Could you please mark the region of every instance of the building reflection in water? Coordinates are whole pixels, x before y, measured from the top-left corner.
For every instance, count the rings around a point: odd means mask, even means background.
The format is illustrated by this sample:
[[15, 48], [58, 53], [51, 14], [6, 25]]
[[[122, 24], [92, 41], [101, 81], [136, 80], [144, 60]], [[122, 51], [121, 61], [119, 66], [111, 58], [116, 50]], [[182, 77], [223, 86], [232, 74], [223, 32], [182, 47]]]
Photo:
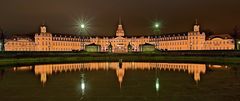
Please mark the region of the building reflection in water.
[[125, 69], [123, 68], [117, 68], [116, 70], [116, 74], [118, 78], [120, 89], [122, 86], [123, 78], [125, 73]]
[[0, 69], [0, 80], [2, 80], [4, 75], [5, 71], [3, 68], [1, 71]]
[[[94, 71], [101, 70], [115, 70], [118, 78], [120, 88], [121, 86], [122, 88], [122, 84], [124, 76], [126, 70], [148, 70], [167, 71], [171, 71], [186, 72], [189, 74], [193, 75], [193, 79], [194, 79], [196, 83], [200, 81], [200, 74], [205, 74], [206, 70], [206, 66], [205, 64], [201, 64], [181, 63], [163, 63], [143, 62], [123, 62], [119, 68], [119, 62], [91, 62], [89, 63], [79, 63], [59, 64], [54, 64], [36, 65], [35, 65], [34, 69], [32, 66], [18, 67], [14, 68], [14, 72], [15, 71], [34, 70], [35, 74], [40, 76], [40, 80], [43, 85], [47, 82], [47, 78], [52, 75], [56, 73], [69, 72], [75, 72], [83, 70], [91, 71], [96, 70]], [[84, 75], [81, 75], [81, 89], [85, 89]], [[160, 82], [158, 78], [157, 77], [155, 86], [157, 91], [158, 90], [160, 86], [159, 82]]]

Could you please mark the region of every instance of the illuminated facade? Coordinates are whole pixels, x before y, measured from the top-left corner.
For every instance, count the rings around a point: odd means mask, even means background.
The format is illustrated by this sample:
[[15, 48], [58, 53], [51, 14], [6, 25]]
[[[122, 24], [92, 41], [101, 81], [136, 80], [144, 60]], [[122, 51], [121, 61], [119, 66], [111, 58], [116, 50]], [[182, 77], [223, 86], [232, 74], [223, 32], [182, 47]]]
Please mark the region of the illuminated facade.
[[[196, 23], [193, 28], [193, 31], [186, 33], [172, 34], [168, 34], [160, 36], [156, 36], [158, 37], [152, 39], [152, 42], [154, 42], [157, 49], [162, 50], [234, 50], [234, 42], [233, 38], [229, 35], [228, 34], [214, 35], [207, 37], [204, 32], [200, 32], [200, 25]], [[225, 37], [219, 37], [222, 36], [225, 35]]]
[[40, 33], [36, 33], [33, 40], [25, 38], [26, 39], [21, 38], [13, 39], [7, 39], [5, 45], [5, 51], [70, 51], [77, 50], [75, 51], [84, 50], [85, 44], [89, 43], [89, 38], [79, 37], [80, 36], [63, 35], [48, 33], [46, 27], [44, 25], [40, 27]]
[[234, 50], [234, 41], [230, 36], [226, 34], [226, 36], [220, 35], [215, 35], [207, 37], [204, 32], [200, 32], [200, 25], [196, 23], [194, 26], [193, 31], [185, 33], [173, 34], [165, 34], [158, 36], [153, 36], [131, 37], [125, 37], [124, 29], [121, 23], [119, 23], [116, 33], [116, 37], [81, 37], [74, 35], [54, 34], [47, 32], [47, 27], [44, 25], [40, 27], [40, 33], [36, 33], [33, 40], [25, 38], [26, 39], [7, 39], [5, 43], [5, 51], [74, 51], [85, 50], [85, 45], [95, 44], [100, 46], [99, 51], [104, 52], [124, 53], [127, 52], [137, 52], [142, 51], [140, 46], [146, 44], [150, 44], [154, 45], [156, 49], [161, 50]]
[[90, 41], [92, 43], [94, 43], [101, 46], [101, 50], [99, 51], [104, 52], [109, 52], [122, 53], [132, 51], [130, 52], [135, 52], [140, 51], [140, 45], [147, 43], [151, 42], [150, 41], [150, 37], [143, 37], [145, 36], [139, 37], [125, 37], [125, 35], [123, 27], [120, 22], [120, 24], [118, 26], [116, 33], [116, 37], [111, 38], [107, 37], [99, 38], [100, 37], [91, 38]]
[[28, 38], [18, 38], [16, 39], [8, 39], [5, 44], [5, 51], [33, 51], [37, 50], [35, 48], [36, 44], [35, 43], [32, 39]]

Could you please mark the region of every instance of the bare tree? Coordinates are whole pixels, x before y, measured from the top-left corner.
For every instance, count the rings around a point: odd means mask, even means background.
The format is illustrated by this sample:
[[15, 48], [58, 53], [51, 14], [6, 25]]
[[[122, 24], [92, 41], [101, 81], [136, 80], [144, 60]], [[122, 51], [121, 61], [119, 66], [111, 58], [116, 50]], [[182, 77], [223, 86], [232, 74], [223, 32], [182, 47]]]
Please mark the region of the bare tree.
[[234, 40], [235, 48], [236, 51], [238, 48], [238, 43], [240, 36], [240, 31], [239, 26], [235, 26], [233, 30], [232, 36]]
[[1, 37], [0, 35], [0, 40], [2, 44], [1, 48], [3, 52], [5, 47], [4, 46], [5, 43], [4, 42], [5, 37], [4, 39], [4, 29], [3, 31], [2, 27], [0, 27]]

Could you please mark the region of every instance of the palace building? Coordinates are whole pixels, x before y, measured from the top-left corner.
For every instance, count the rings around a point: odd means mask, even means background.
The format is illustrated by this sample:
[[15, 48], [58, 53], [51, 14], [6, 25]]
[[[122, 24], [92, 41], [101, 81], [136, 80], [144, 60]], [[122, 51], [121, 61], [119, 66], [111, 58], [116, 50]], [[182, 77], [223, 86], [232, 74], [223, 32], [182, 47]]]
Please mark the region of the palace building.
[[[119, 53], [134, 52], [138, 52], [146, 50], [155, 50], [151, 49], [143, 49], [146, 47], [151, 47], [151, 44], [155, 49], [162, 50], [170, 50], [168, 51], [175, 50], [234, 50], [234, 40], [230, 35], [226, 34], [220, 34], [216, 35], [208, 36], [203, 32], [200, 31], [200, 26], [197, 22], [194, 26], [192, 31], [184, 33], [164, 34], [156, 36], [129, 37], [126, 37], [123, 26], [120, 22], [117, 28], [116, 35], [115, 37], [82, 37], [77, 35], [63, 34], [54, 34], [47, 32], [47, 28], [44, 24], [40, 28], [40, 33], [35, 34], [34, 38], [23, 38], [5, 39], [5, 43], [4, 46], [6, 51], [77, 51], [84, 50], [88, 51], [89, 50], [95, 52], [110, 52]], [[89, 49], [93, 47], [96, 49]]]
[[200, 25], [196, 23], [193, 28], [193, 31], [192, 31], [185, 33], [171, 34], [167, 34], [155, 37], [156, 38], [153, 38], [152, 42], [154, 42], [157, 49], [164, 50], [234, 50], [234, 42], [233, 38], [229, 35], [228, 34], [212, 35], [207, 37], [205, 33], [204, 32], [200, 32]]

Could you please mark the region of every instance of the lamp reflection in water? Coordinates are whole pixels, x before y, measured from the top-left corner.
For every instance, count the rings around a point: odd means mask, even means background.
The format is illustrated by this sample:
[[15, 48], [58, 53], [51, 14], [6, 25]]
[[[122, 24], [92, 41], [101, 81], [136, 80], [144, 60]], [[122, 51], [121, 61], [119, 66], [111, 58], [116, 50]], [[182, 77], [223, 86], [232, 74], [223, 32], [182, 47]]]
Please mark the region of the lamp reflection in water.
[[156, 78], [155, 86], [157, 93], [159, 90], [160, 86], [159, 82], [159, 78]]
[[156, 75], [155, 87], [157, 95], [159, 94], [158, 91], [159, 93], [160, 86], [158, 74], [158, 69], [156, 69], [156, 72], [155, 77]]
[[85, 75], [83, 74], [81, 74], [81, 82], [79, 86], [79, 88], [81, 91], [81, 92], [82, 97], [85, 93], [86, 84], [85, 83]]

